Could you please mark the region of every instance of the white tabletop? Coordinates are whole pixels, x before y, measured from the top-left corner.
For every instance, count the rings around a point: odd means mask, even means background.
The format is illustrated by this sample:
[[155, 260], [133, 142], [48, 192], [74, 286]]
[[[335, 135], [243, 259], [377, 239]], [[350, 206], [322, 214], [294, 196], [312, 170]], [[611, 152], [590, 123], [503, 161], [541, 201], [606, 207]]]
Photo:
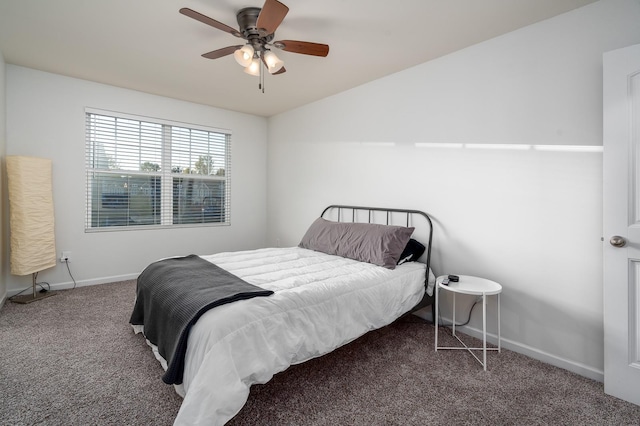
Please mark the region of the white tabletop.
[[459, 275], [459, 282], [455, 282], [449, 281], [449, 285], [443, 285], [442, 282], [448, 275], [444, 275], [437, 278], [436, 283], [438, 287], [450, 291], [463, 294], [480, 295], [484, 294], [487, 295], [492, 295], [501, 293], [502, 289], [501, 285], [493, 281], [487, 279], [471, 276]]

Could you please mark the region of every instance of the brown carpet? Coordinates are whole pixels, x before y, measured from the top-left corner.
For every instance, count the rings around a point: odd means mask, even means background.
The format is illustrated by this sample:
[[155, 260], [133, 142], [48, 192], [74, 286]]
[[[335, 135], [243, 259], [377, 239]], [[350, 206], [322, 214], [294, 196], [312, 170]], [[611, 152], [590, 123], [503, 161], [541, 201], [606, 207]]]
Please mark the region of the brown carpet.
[[[549, 425], [640, 425], [640, 408], [604, 394], [602, 384], [506, 350], [488, 354], [489, 371], [485, 372], [469, 354], [462, 351], [433, 351], [433, 326], [409, 315], [384, 329], [374, 331], [328, 355], [288, 369], [264, 385], [253, 385], [248, 403], [228, 425], [418, 425], [489, 424]], [[54, 297], [27, 305], [7, 303], [0, 314], [0, 425], [171, 425], [182, 399], [161, 381], [162, 369], [140, 335], [134, 335], [128, 323], [134, 296], [135, 282], [128, 281], [63, 291]]]

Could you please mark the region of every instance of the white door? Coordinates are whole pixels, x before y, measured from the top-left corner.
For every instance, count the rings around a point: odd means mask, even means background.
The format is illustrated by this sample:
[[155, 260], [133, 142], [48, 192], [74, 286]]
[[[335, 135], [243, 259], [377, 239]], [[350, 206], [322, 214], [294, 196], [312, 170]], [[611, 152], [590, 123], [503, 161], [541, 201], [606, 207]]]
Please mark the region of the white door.
[[603, 165], [604, 295], [604, 370], [605, 392], [622, 399], [640, 405], [640, 44], [604, 54], [603, 94], [604, 144]]

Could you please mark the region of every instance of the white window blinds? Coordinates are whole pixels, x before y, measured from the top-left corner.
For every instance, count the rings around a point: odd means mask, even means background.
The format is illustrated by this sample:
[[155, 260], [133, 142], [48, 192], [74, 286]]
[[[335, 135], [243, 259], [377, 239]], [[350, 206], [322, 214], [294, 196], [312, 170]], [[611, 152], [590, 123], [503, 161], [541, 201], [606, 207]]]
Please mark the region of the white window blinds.
[[177, 123], [145, 121], [123, 115], [109, 115], [88, 111], [86, 115], [86, 153], [87, 187], [86, 230], [110, 230], [135, 227], [193, 226], [230, 224], [230, 133], [211, 129], [186, 127]]

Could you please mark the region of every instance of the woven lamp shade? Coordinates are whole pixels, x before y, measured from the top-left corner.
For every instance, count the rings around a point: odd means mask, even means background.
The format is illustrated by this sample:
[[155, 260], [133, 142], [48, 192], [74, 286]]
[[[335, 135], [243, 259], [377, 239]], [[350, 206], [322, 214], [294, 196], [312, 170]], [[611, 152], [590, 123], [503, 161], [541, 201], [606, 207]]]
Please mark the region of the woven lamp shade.
[[20, 156], [7, 156], [6, 163], [8, 182], [10, 229], [10, 259], [11, 273], [15, 275], [29, 275], [56, 265], [56, 255], [54, 229], [54, 214], [52, 190], [52, 162], [48, 159]]

